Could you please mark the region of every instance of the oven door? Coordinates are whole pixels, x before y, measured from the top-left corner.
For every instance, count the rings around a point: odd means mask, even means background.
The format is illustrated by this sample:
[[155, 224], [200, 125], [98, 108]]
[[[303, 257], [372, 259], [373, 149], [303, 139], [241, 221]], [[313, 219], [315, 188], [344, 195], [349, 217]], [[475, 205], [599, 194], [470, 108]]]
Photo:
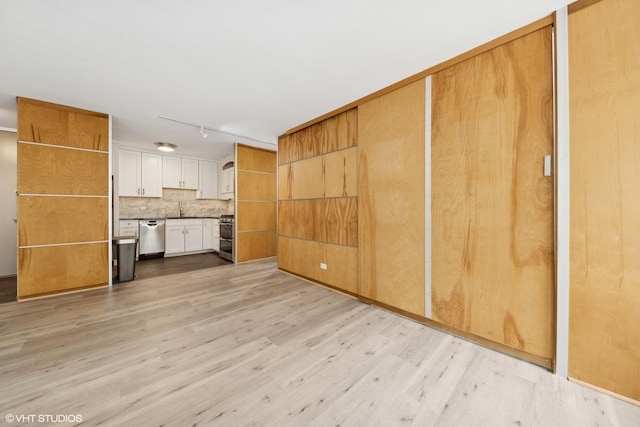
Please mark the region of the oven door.
[[220, 238], [220, 245], [219, 256], [224, 259], [226, 259], [230, 261], [233, 261], [233, 240], [231, 239]]
[[232, 239], [234, 238], [233, 233], [234, 235], [234, 225], [233, 223], [225, 222], [220, 222], [219, 226], [220, 228], [220, 239]]

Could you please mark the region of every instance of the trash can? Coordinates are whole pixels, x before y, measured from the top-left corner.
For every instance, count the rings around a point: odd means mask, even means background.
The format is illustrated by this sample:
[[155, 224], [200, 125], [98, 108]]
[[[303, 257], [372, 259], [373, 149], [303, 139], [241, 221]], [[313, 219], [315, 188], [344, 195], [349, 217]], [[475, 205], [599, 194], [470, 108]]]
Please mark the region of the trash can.
[[124, 282], [133, 280], [135, 277], [136, 250], [138, 239], [136, 236], [118, 236], [113, 239], [115, 244], [117, 255], [117, 282]]

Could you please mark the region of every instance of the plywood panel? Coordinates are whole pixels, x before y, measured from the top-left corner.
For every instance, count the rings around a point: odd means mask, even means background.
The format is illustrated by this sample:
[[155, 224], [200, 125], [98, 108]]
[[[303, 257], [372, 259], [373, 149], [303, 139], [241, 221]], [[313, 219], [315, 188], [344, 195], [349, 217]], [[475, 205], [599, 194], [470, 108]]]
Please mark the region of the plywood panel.
[[640, 43], [640, 28], [638, 21], [640, 2], [632, 0], [604, 0], [569, 15], [571, 172], [570, 299], [569, 376], [636, 400], [640, 401], [640, 255], [640, 167]]
[[263, 172], [276, 173], [277, 161], [277, 153], [273, 151], [257, 149], [253, 147], [249, 147], [239, 144], [237, 148], [237, 169], [242, 170], [259, 171]]
[[18, 198], [19, 202], [18, 210], [20, 219], [18, 223], [19, 246], [47, 245], [52, 244], [108, 240], [108, 198], [51, 197], [22, 196]]
[[270, 231], [240, 232], [237, 236], [236, 249], [237, 247], [237, 262], [242, 262], [264, 258], [276, 256], [276, 233], [275, 229]]
[[294, 201], [281, 201], [279, 207], [279, 235], [350, 246], [357, 246], [358, 242], [357, 233], [358, 229], [357, 198], [338, 198], [334, 199], [300, 200]]
[[108, 249], [108, 243], [94, 243], [63, 246], [51, 246], [32, 248], [18, 248], [18, 297], [22, 298], [73, 289], [94, 286], [108, 283], [108, 270], [109, 266]]
[[433, 75], [432, 100], [432, 316], [436, 321], [544, 358], [552, 359], [554, 351], [553, 178], [543, 176], [543, 156], [552, 153], [552, 75], [551, 28], [545, 28]]
[[278, 138], [278, 164], [281, 165], [290, 162], [289, 153], [290, 148], [289, 148], [291, 136], [287, 135], [283, 135]]
[[108, 167], [108, 153], [93, 152], [20, 143], [18, 149], [18, 190], [20, 194], [57, 194], [80, 195], [108, 195], [109, 172]]
[[425, 90], [424, 81], [420, 81], [359, 106], [358, 111], [359, 183], [358, 187], [359, 207], [358, 211], [359, 243], [359, 293], [364, 296], [418, 315], [424, 315], [425, 276], [424, 209], [424, 144]]
[[23, 141], [38, 142], [49, 144], [104, 151], [108, 150], [109, 133], [108, 116], [106, 115], [54, 104], [22, 98], [18, 99], [19, 107], [18, 138]]
[[324, 197], [348, 197], [357, 195], [357, 166], [358, 156], [357, 147], [328, 154], [323, 156], [324, 166]]
[[[282, 269], [298, 275], [354, 293], [358, 291], [358, 252], [357, 248], [283, 237], [279, 237], [278, 242], [278, 266]], [[326, 270], [320, 269], [320, 262], [328, 265]]]
[[238, 170], [237, 173], [238, 178], [237, 187], [237, 196], [238, 200], [253, 201], [276, 201], [276, 174], [271, 174], [258, 172], [254, 172]]
[[291, 188], [290, 184], [291, 180], [291, 164], [286, 164], [278, 166], [278, 196], [277, 194], [279, 200], [288, 199], [292, 198]]
[[291, 164], [291, 170], [289, 176], [289, 185], [291, 198], [296, 199], [319, 198], [324, 197], [324, 182], [323, 175], [324, 171], [323, 156], [319, 156], [296, 162]]
[[239, 231], [270, 230], [276, 230], [276, 202], [250, 202], [238, 201], [236, 215], [235, 213], [236, 226]]
[[326, 129], [326, 140], [323, 151], [325, 153], [331, 152], [355, 146], [357, 145], [357, 109], [354, 108], [350, 110], [329, 118], [324, 121]]

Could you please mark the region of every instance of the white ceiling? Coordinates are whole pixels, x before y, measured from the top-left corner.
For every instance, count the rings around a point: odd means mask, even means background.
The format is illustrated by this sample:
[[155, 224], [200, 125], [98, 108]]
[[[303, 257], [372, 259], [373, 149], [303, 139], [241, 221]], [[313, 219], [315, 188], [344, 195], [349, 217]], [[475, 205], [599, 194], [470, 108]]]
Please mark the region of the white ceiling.
[[[248, 0], [108, 0], [0, 0], [0, 127], [16, 128], [15, 96], [27, 97], [112, 114], [115, 142], [153, 149], [154, 140], [178, 144], [177, 153], [219, 159], [232, 153], [232, 142], [244, 140], [209, 131], [207, 139], [202, 139], [198, 128], [158, 118], [164, 116], [272, 143], [287, 130], [545, 16], [568, 4], [569, 0]], [[276, 149], [274, 145], [245, 140], [253, 146]]]

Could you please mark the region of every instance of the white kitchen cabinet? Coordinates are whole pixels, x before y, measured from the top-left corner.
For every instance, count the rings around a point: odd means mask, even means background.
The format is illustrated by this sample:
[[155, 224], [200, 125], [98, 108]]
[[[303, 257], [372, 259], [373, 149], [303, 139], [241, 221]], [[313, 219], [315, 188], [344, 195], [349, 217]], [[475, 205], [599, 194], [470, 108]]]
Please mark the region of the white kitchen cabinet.
[[235, 173], [234, 162], [230, 161], [225, 163], [222, 168], [220, 179], [220, 199], [229, 199], [234, 198], [234, 189]]
[[165, 231], [165, 255], [195, 252], [203, 250], [203, 219], [167, 219]]
[[162, 156], [163, 169], [162, 182], [162, 186], [166, 188], [194, 189], [198, 189], [198, 183], [199, 175], [198, 171], [199, 167], [199, 161], [195, 159], [185, 158], [173, 156]]
[[213, 249], [213, 218], [204, 218], [203, 221], [203, 250], [209, 250]]
[[136, 197], [162, 197], [162, 156], [155, 154], [129, 150], [120, 149], [118, 152], [118, 180], [119, 196]]
[[218, 199], [218, 163], [207, 161], [199, 161], [199, 167], [198, 165], [199, 174], [197, 198], [200, 199]]
[[215, 218], [211, 220], [213, 221], [212, 225], [212, 249], [217, 252], [219, 252], [220, 248], [220, 236], [219, 219]]

